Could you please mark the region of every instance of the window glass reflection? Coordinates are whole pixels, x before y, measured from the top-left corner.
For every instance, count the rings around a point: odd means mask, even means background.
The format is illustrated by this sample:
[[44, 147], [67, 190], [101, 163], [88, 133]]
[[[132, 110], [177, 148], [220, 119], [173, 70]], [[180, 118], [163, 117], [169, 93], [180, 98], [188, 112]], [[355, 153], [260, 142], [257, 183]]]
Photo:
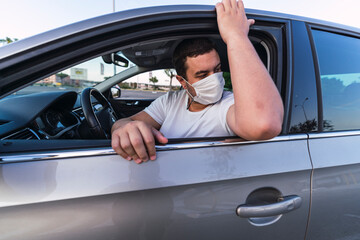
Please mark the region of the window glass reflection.
[[360, 39], [350, 37], [317, 30], [313, 30], [313, 35], [320, 68], [320, 76], [323, 101], [323, 109], [324, 131], [360, 129]]

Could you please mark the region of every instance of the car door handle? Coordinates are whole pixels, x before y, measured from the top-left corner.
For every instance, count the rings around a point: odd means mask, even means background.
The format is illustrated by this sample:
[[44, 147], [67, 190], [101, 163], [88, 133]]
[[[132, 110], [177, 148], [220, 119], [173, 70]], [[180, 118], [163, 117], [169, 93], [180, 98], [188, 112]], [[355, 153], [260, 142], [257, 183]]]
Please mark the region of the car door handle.
[[299, 208], [300, 207], [302, 202], [302, 198], [294, 195], [295, 196], [287, 196], [282, 198], [280, 202], [272, 203], [273, 204], [259, 205], [248, 205], [246, 204], [238, 206], [236, 210], [237, 215], [244, 218], [263, 217], [275, 216], [277, 215], [284, 214]]
[[135, 106], [139, 105], [139, 101], [133, 101], [131, 102], [127, 102], [126, 105], [129, 106]]

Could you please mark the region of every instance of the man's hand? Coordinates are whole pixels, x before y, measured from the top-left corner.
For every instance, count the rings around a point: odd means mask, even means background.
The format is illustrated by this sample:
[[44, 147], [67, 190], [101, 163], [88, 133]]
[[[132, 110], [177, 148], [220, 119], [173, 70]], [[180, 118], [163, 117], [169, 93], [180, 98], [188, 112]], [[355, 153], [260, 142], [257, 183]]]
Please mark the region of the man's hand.
[[133, 160], [139, 164], [147, 161], [156, 159], [155, 139], [159, 142], [165, 144], [168, 140], [156, 129], [151, 125], [143, 121], [134, 120], [128, 119], [121, 119], [114, 124], [112, 131], [112, 140], [111, 144], [116, 153], [120, 155], [124, 158], [128, 160]]
[[223, 0], [221, 3], [217, 3], [216, 6], [217, 18], [219, 30], [223, 40], [227, 45], [230, 40], [234, 39], [236, 41], [240, 38], [246, 37], [247, 38], [250, 26], [255, 23], [255, 20], [251, 19], [248, 20], [245, 14], [244, 6], [242, 1], [230, 0]]

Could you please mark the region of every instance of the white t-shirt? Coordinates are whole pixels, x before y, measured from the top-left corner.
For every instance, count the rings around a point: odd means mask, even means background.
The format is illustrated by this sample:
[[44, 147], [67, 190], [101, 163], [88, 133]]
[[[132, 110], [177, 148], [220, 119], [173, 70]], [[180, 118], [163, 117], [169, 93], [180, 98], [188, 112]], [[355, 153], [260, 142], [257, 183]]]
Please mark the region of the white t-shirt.
[[169, 92], [153, 101], [151, 105], [147, 107], [144, 111], [150, 115], [155, 121], [161, 125], [160, 131], [168, 138], [180, 138], [203, 137], [210, 137], [231, 136], [235, 135], [231, 130], [226, 121], [226, 116], [229, 108], [234, 102], [233, 94], [225, 90], [221, 100], [215, 104], [207, 106], [206, 108], [198, 112], [192, 112], [187, 110], [188, 96], [185, 90], [180, 90], [182, 91]]

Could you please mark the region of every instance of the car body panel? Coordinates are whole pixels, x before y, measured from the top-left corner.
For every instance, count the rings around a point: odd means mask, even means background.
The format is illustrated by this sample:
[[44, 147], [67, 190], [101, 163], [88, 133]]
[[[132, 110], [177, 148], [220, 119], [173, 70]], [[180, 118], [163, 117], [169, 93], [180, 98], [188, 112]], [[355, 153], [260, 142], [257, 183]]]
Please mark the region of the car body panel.
[[359, 206], [360, 192], [360, 164], [358, 143], [360, 140], [359, 131], [340, 133], [311, 134], [309, 142], [309, 146], [314, 169], [312, 184], [312, 198], [311, 215], [309, 227], [308, 239], [357, 239], [360, 237], [359, 228], [359, 223], [360, 210]]
[[[280, 137], [268, 142], [255, 142], [213, 147], [176, 149], [166, 148], [158, 151], [158, 160], [138, 165], [133, 162], [126, 161], [113, 153], [102, 155], [51, 160], [43, 160], [19, 162], [12, 162], [3, 158], [6, 163], [1, 164], [1, 185], [2, 199], [0, 213], [0, 221], [15, 221], [21, 213], [27, 213], [21, 221], [27, 228], [19, 232], [17, 226], [3, 225], [1, 232], [6, 231], [10, 239], [26, 238], [31, 239], [66, 239], [76, 235], [80, 239], [97, 239], [100, 231], [109, 239], [124, 236], [135, 236], [146, 239], [161, 239], [154, 236], [161, 236], [165, 239], [179, 239], [201, 237], [216, 239], [220, 236], [236, 236], [240, 234], [246, 238], [268, 239], [269, 234], [279, 239], [288, 239], [289, 234], [294, 234], [294, 239], [304, 239], [310, 201], [310, 181], [311, 165], [307, 149], [307, 138], [305, 134], [293, 140]], [[299, 195], [303, 200], [300, 208], [283, 215], [278, 221], [267, 226], [257, 227], [250, 224], [247, 219], [238, 217], [235, 212], [238, 205], [245, 203], [248, 196], [253, 191], [262, 188], [276, 188], [284, 195]], [[50, 215], [43, 224], [46, 213]], [[193, 231], [193, 226], [197, 226], [198, 231]], [[50, 225], [53, 230], [46, 231]], [[283, 229], [278, 232], [273, 229]]]

